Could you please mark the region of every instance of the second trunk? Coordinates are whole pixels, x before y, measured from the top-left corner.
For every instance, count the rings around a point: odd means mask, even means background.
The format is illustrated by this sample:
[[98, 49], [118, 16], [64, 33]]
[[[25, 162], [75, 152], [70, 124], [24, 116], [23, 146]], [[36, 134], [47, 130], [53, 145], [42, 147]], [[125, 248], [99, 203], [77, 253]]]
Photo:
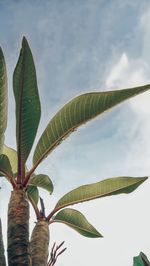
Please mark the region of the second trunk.
[[37, 222], [34, 228], [32, 233], [30, 246], [32, 262], [32, 266], [46, 266], [47, 264], [48, 257], [49, 239], [49, 227], [48, 222], [44, 220], [41, 220]]

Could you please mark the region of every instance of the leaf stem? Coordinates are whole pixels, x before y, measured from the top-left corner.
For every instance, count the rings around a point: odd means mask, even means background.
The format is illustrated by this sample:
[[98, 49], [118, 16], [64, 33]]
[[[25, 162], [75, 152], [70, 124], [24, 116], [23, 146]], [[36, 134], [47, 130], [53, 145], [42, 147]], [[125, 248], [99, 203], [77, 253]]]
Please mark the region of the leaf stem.
[[44, 218], [46, 217], [45, 214], [45, 208], [43, 199], [40, 197], [41, 210], [40, 213], [43, 219]]
[[41, 217], [41, 215], [39, 210], [37, 206], [30, 196], [28, 196], [28, 197], [33, 208], [35, 212], [37, 219], [38, 221]]
[[15, 189], [17, 186], [16, 182], [12, 176], [8, 176], [9, 179], [11, 184], [12, 184], [13, 188]]
[[36, 166], [35, 164], [27, 174], [24, 179], [22, 183], [23, 187], [26, 187], [29, 181], [31, 176], [37, 167], [38, 165], [37, 163]]
[[47, 221], [51, 221], [50, 220], [55, 213], [61, 209], [62, 208], [54, 208], [52, 211], [46, 218]]
[[13, 177], [13, 176], [10, 175], [6, 172], [1, 170], [1, 171], [9, 180], [11, 184], [14, 189], [17, 187], [17, 184]]

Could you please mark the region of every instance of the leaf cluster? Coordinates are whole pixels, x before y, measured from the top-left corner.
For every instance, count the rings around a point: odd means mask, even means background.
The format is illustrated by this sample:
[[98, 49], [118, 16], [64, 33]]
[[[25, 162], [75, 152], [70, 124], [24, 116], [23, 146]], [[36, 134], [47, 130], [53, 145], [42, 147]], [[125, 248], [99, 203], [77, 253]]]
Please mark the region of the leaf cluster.
[[103, 180], [93, 184], [87, 184], [74, 189], [63, 196], [57, 203], [53, 210], [47, 216], [45, 212], [44, 204], [41, 200], [42, 206], [41, 211], [38, 206], [39, 196], [39, 192], [38, 188], [42, 188], [46, 190], [51, 194], [54, 188], [51, 178], [47, 175], [34, 173], [39, 165], [57, 146], [80, 126], [100, 115], [121, 103], [129, 99], [150, 89], [150, 84], [137, 87], [119, 90], [109, 91], [92, 92], [83, 94], [76, 97], [71, 100], [62, 107], [49, 122], [38, 141], [32, 157], [33, 164], [30, 170], [27, 166], [27, 160], [29, 156], [36, 137], [41, 115], [41, 104], [38, 89], [35, 65], [30, 47], [25, 37], [23, 37], [21, 50], [19, 56], [13, 75], [13, 89], [15, 101], [16, 125], [16, 150], [5, 145], [4, 138], [7, 122], [7, 77], [5, 59], [2, 51], [0, 48], [0, 175], [5, 177], [11, 184], [14, 190], [21, 189], [25, 190], [37, 216], [37, 220], [44, 219], [50, 223], [63, 223], [69, 226], [84, 236], [93, 238], [102, 236], [87, 220], [83, 214], [76, 210], [70, 208], [71, 205], [103, 197], [115, 195], [123, 193], [129, 194], [133, 191], [147, 179], [147, 177], [116, 177]]

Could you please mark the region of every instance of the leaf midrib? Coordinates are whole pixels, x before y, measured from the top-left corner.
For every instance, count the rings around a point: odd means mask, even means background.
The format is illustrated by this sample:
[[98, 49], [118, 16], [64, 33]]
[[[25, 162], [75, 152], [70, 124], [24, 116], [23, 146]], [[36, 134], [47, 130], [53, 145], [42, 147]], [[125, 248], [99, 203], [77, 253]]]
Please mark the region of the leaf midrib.
[[63, 220], [62, 220], [57, 219], [52, 221], [54, 224], [54, 222], [63, 223], [71, 227], [74, 227], [82, 231], [87, 232], [96, 236], [102, 236], [95, 233], [91, 233], [91, 231], [87, 230], [84, 229], [78, 226], [73, 224], [73, 226], [71, 226], [72, 224]]
[[[72, 127], [68, 130], [59, 138], [48, 148], [47, 149], [43, 154], [43, 155], [37, 157], [40, 157], [37, 161], [33, 167], [34, 168], [33, 172], [35, 170], [40, 163], [47, 155], [48, 154], [55, 148], [56, 145], [57, 147], [57, 143], [59, 144], [64, 140], [63, 138], [68, 136], [71, 131], [72, 133], [75, 129], [91, 120], [96, 117], [100, 115], [101, 113], [101, 115], [110, 110], [115, 106], [117, 106], [122, 103], [126, 101], [128, 98], [125, 98], [122, 102], [121, 99], [118, 103], [113, 105], [107, 109], [103, 111], [102, 112], [95, 115], [91, 118], [87, 119], [85, 122], [81, 122], [75, 126]], [[145, 88], [142, 92], [138, 93], [138, 92], [136, 93], [132, 96], [130, 96], [129, 99], [131, 99], [135, 96], [137, 96], [141, 93], [143, 93], [149, 89], [146, 88], [150, 86], [149, 85], [145, 85], [140, 87], [145, 87]], [[90, 93], [86, 93], [89, 94], [98, 93], [96, 92], [92, 92]], [[60, 109], [61, 110], [57, 112], [56, 115], [62, 110]], [[54, 116], [52, 119], [53, 119], [56, 117]], [[78, 97], [81, 96], [80, 94]], [[41, 135], [40, 140], [42, 137]], [[50, 123], [52, 121], [51, 119]], [[84, 95], [86, 94], [81, 94]], [[38, 148], [38, 143], [37, 146]], [[131, 87], [130, 89], [132, 89]], [[111, 92], [113, 92], [112, 90]], [[43, 133], [44, 135], [44, 132]], [[36, 156], [35, 157], [36, 159]], [[32, 172], [32, 169], [31, 170]]]
[[[123, 188], [117, 189], [115, 190], [106, 194], [106, 193], [101, 194], [101, 196], [97, 196], [85, 198], [87, 199], [85, 201], [84, 199], [73, 201], [67, 204], [67, 203], [63, 205], [60, 205], [59, 207], [58, 203], [55, 207], [55, 211], [56, 209], [57, 211], [65, 207], [76, 204], [91, 200], [92, 200], [106, 196], [108, 196], [112, 193], [114, 193], [125, 188], [128, 188], [132, 186], [141, 182], [140, 180], [138, 183], [134, 183], [131, 185], [121, 187]], [[123, 193], [125, 193], [124, 191]]]
[[18, 177], [20, 182], [23, 180], [21, 180], [23, 177], [24, 172], [23, 169], [24, 166], [23, 165], [21, 153], [21, 147], [22, 131], [21, 123], [22, 121], [22, 115], [23, 117], [22, 110], [23, 95], [24, 87], [23, 85], [24, 81], [24, 76], [25, 72], [24, 74], [25, 65], [24, 58], [25, 60], [24, 56], [25, 58], [24, 52], [25, 54], [25, 48], [24, 51], [22, 47], [22, 73], [21, 86], [20, 99], [21, 97], [19, 108], [19, 119], [18, 124], [19, 122], [18, 129], [18, 134], [19, 132], [18, 137]]
[[[71, 133], [75, 131], [75, 129], [76, 129], [82, 125], [87, 123], [87, 122], [100, 115], [101, 114], [102, 114], [108, 111], [113, 108], [113, 106], [108, 109], [104, 111], [103, 112], [96, 115], [91, 118], [90, 118], [83, 123], [84, 122], [80, 122], [77, 126], [74, 126], [72, 127], [68, 130], [59, 138], [50, 146], [40, 158], [38, 161], [37, 159], [37, 161], [33, 167], [34, 167], [34, 168], [33, 172], [45, 157], [46, 158], [48, 153], [52, 152], [55, 147], [56, 146], [60, 144], [63, 140], [65, 140], [64, 138], [68, 136], [70, 132]], [[119, 102], [118, 104], [120, 104]]]

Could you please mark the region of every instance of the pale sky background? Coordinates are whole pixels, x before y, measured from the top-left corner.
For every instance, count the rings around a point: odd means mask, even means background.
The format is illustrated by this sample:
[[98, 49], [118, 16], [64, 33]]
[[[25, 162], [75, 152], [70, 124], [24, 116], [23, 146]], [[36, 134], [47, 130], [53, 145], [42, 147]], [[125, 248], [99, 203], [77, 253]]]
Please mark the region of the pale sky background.
[[[106, 0], [28, 0], [22, 1], [16, 0], [0, 0], [0, 44], [3, 49], [7, 64], [9, 84], [9, 117], [6, 135], [6, 143], [15, 148], [15, 125], [14, 102], [12, 90], [12, 78], [13, 70], [17, 60], [23, 34], [27, 37], [34, 56], [37, 72], [42, 108], [42, 115], [38, 135], [40, 135], [50, 119], [64, 103], [80, 93], [92, 91], [98, 91], [130, 87], [150, 83], [150, 0]], [[50, 197], [46, 191], [45, 196], [41, 193], [45, 200], [47, 213], [49, 213], [53, 206], [62, 195], [82, 184], [95, 182], [109, 177], [125, 175], [134, 176], [150, 175], [150, 93], [145, 93], [116, 108], [112, 111], [87, 124], [74, 133], [47, 158], [37, 170], [37, 173], [44, 173], [49, 175], [53, 180], [55, 187], [54, 194]], [[58, 259], [57, 266], [83, 265], [90, 266], [132, 266], [132, 258], [141, 251], [145, 252], [150, 260], [150, 215], [148, 203], [150, 199], [150, 181], [148, 181], [131, 194], [125, 195], [113, 196], [74, 206], [74, 208], [82, 211], [89, 221], [104, 235], [103, 239], [91, 239], [85, 238], [64, 225], [58, 224], [51, 225], [51, 247], [54, 241], [60, 242], [64, 240], [68, 250]], [[3, 178], [0, 182], [1, 189], [0, 198], [0, 214], [3, 219], [3, 228], [6, 236], [6, 229], [7, 205], [11, 189]], [[31, 218], [31, 229], [34, 225], [35, 217], [32, 211]], [[27, 165], [31, 165], [31, 156]]]

